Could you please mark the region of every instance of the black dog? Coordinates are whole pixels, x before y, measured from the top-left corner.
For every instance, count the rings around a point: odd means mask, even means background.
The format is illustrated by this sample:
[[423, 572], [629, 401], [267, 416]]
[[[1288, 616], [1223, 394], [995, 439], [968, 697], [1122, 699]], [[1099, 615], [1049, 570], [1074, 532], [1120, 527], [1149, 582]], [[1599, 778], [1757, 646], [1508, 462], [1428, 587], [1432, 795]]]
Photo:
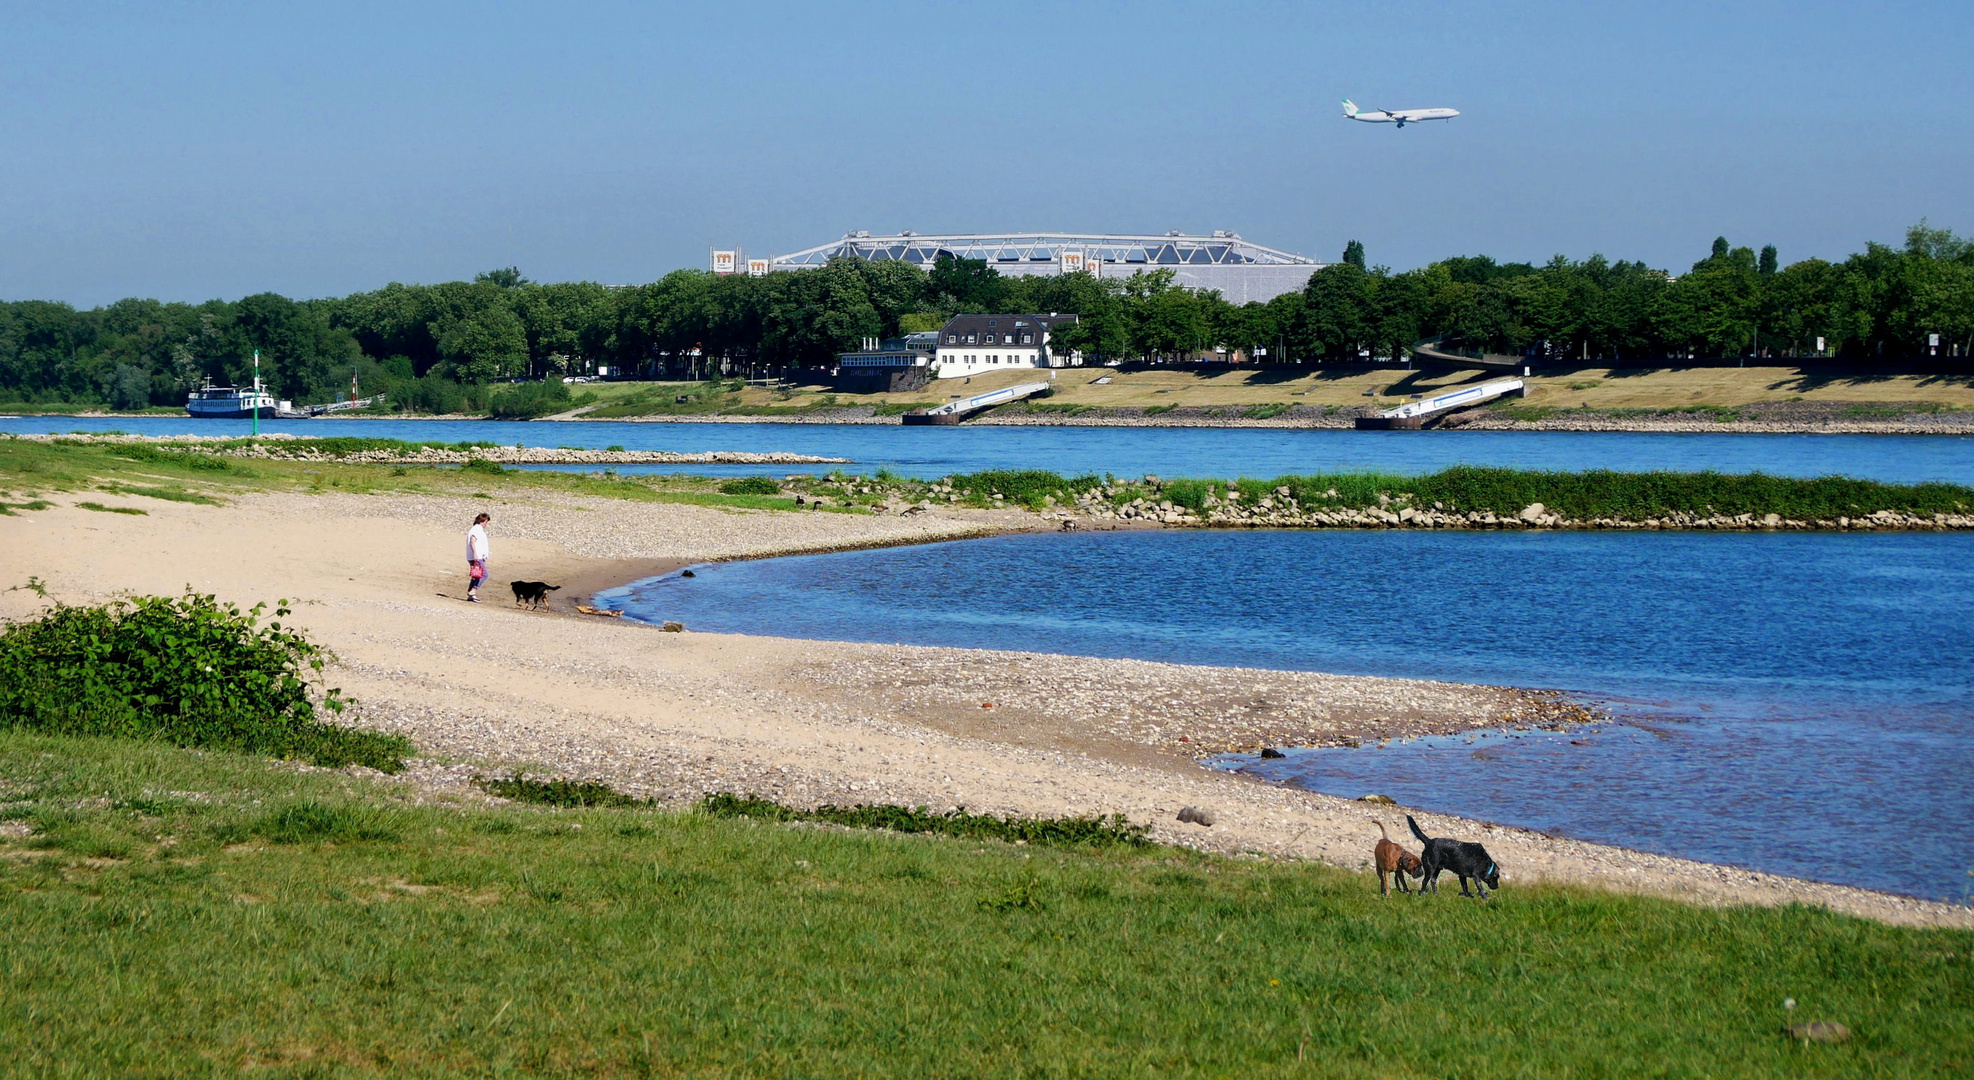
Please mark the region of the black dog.
[[1486, 899], [1488, 888], [1499, 889], [1499, 867], [1481, 844], [1446, 838], [1428, 838], [1409, 813], [1405, 818], [1412, 832], [1423, 844], [1421, 859], [1424, 877], [1417, 894], [1423, 896], [1429, 887], [1437, 894], [1437, 878], [1442, 871], [1453, 871], [1461, 882], [1461, 896], [1474, 896], [1467, 890], [1470, 877], [1481, 899]]
[[539, 609], [546, 606], [548, 592], [557, 590], [561, 587], [537, 581], [513, 581], [511, 585], [517, 606], [526, 603], [531, 607]]

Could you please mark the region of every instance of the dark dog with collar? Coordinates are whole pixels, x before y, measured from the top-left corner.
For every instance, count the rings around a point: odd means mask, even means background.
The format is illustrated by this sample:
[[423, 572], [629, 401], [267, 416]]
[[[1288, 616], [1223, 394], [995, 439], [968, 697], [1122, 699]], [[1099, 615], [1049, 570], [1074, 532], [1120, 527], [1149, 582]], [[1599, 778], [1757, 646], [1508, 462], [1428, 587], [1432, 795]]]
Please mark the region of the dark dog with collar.
[[1481, 844], [1446, 838], [1428, 838], [1409, 813], [1405, 819], [1412, 832], [1423, 844], [1421, 856], [1423, 876], [1417, 895], [1423, 895], [1430, 888], [1436, 895], [1438, 875], [1443, 871], [1452, 871], [1461, 881], [1461, 896], [1474, 896], [1467, 888], [1470, 877], [1481, 899], [1486, 899], [1488, 888], [1499, 889], [1499, 867]]
[[513, 581], [511, 585], [517, 606], [525, 603], [534, 608], [544, 608], [547, 603], [547, 592], [559, 590], [560, 586], [550, 585], [544, 582], [532, 581]]

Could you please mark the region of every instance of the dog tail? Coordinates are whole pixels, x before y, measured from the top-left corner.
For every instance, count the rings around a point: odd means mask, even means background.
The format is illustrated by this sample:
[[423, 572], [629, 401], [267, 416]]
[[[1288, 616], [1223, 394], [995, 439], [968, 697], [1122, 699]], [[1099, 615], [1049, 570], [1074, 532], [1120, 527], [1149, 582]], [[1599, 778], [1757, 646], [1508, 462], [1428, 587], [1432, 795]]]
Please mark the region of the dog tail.
[[1406, 820], [1413, 835], [1423, 843], [1429, 843], [1430, 839], [1421, 829], [1411, 815], [1407, 813]]
[[547, 591], [558, 591], [562, 586], [549, 585], [545, 587]]
[[1380, 820], [1375, 822], [1380, 829], [1381, 833], [1385, 840], [1389, 841], [1389, 836], [1382, 821]]

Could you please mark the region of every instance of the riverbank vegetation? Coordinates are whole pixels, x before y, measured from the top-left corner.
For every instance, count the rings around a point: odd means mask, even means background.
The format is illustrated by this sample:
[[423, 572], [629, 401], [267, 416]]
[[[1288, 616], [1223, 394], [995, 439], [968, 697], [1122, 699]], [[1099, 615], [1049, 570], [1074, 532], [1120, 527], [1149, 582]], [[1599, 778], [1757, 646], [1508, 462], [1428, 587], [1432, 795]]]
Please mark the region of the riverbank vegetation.
[[[1282, 511], [1284, 517], [1338, 511], [1427, 511], [1515, 518], [1537, 504], [1556, 519], [1673, 523], [1681, 519], [1779, 518], [1829, 527], [1883, 513], [1918, 519], [1974, 515], [1974, 487], [1945, 483], [1898, 484], [1840, 476], [1805, 478], [1707, 472], [1550, 471], [1460, 466], [1418, 476], [1364, 472], [1231, 479], [1095, 476], [1066, 477], [1048, 470], [994, 470], [924, 481], [884, 472], [869, 476], [841, 471], [725, 479], [684, 474], [621, 474], [606, 466], [590, 472], [508, 468], [472, 454], [493, 449], [491, 443], [411, 443], [380, 439], [263, 440], [258, 446], [283, 457], [238, 457], [223, 452], [252, 444], [246, 439], [177, 446], [81, 438], [46, 440], [0, 438], [0, 512], [45, 508], [47, 493], [91, 491], [183, 502], [218, 502], [244, 491], [445, 492], [483, 497], [540, 493], [759, 509], [865, 513], [919, 504], [1112, 514], [1132, 506], [1161, 509], [1193, 523], [1230, 508]], [[346, 461], [357, 453], [414, 456], [427, 446], [469, 454], [462, 466]]]
[[[271, 491], [432, 494], [485, 498], [531, 495], [602, 498], [748, 509], [867, 513], [887, 497], [873, 485], [853, 484], [849, 477], [817, 477], [797, 484], [768, 481], [773, 493], [756, 483], [730, 493], [721, 489], [732, 480], [691, 474], [621, 473], [607, 466], [588, 472], [510, 468], [473, 454], [494, 448], [484, 441], [450, 443], [351, 438], [260, 440], [243, 439], [183, 445], [122, 441], [82, 435], [47, 440], [0, 436], [0, 515], [53, 507], [43, 495], [97, 492], [185, 502], [223, 503], [240, 494]], [[427, 447], [467, 454], [464, 465], [345, 461], [358, 453], [414, 456]], [[835, 497], [797, 501], [798, 495], [826, 490]], [[244, 449], [270, 456], [236, 456], [225, 451]]]
[[1898, 484], [1844, 477], [1796, 478], [1759, 474], [1588, 471], [1572, 472], [1457, 466], [1420, 476], [1362, 472], [1237, 479], [1065, 477], [1046, 471], [988, 472], [951, 477], [934, 487], [978, 507], [1006, 501], [1036, 509], [1075, 505], [1118, 506], [1145, 499], [1196, 513], [1227, 505], [1293, 505], [1304, 510], [1433, 508], [1449, 512], [1485, 512], [1512, 517], [1537, 504], [1564, 518], [1630, 520], [1774, 514], [1794, 521], [1865, 517], [1881, 511], [1911, 515], [1974, 514], [1974, 488], [1946, 483]]
[[319, 713], [341, 714], [348, 703], [337, 688], [314, 686], [331, 655], [295, 628], [282, 626], [291, 610], [277, 605], [272, 621], [263, 621], [264, 604], [247, 611], [190, 590], [182, 597], [142, 597], [92, 606], [56, 605], [35, 618], [7, 625], [0, 635], [0, 730], [149, 739], [174, 745], [267, 753], [332, 767], [356, 763], [387, 772], [398, 772], [411, 745], [401, 737], [354, 729], [324, 721]]
[[[1637, 262], [1557, 257], [1540, 265], [1464, 255], [1403, 272], [1366, 264], [1361, 253], [1315, 272], [1303, 290], [1243, 306], [1176, 286], [1171, 271], [1150, 266], [1134, 276], [1002, 277], [987, 263], [945, 260], [928, 273], [906, 264], [840, 259], [814, 270], [753, 277], [682, 270], [646, 285], [537, 284], [508, 267], [465, 282], [387, 287], [342, 297], [298, 301], [270, 293], [193, 305], [132, 298], [86, 312], [49, 301], [0, 302], [0, 409], [177, 407], [205, 377], [238, 383], [251, 378], [253, 350], [262, 352], [261, 373], [278, 395], [300, 402], [329, 401], [347, 392], [352, 374], [391, 411], [536, 416], [578, 403], [559, 380], [606, 368], [638, 378], [708, 380], [706, 391], [670, 389], [605, 405], [615, 416], [734, 408], [722, 376], [772, 377], [826, 369], [863, 339], [933, 328], [955, 312], [1046, 311], [1081, 315], [1055, 342], [1098, 360], [1240, 355], [1265, 365], [1356, 362], [1363, 354], [1398, 356], [1417, 339], [1447, 335], [1467, 347], [1612, 366], [1662, 366], [1692, 357], [1813, 355], [1817, 349], [1865, 365], [1932, 354], [1967, 357], [1974, 348], [1974, 241], [1922, 223], [1909, 230], [1903, 248], [1876, 243], [1838, 263], [1813, 258], [1783, 265], [1773, 246], [1757, 251], [1717, 239], [1710, 254], [1678, 273]], [[501, 388], [512, 379], [535, 387]]]
[[[642, 807], [561, 809], [454, 801], [395, 782], [140, 741], [0, 734], [0, 963], [9, 974], [0, 1055], [20, 1074], [168, 1075], [261, 1070], [308, 1075], [1193, 1076], [1617, 1076], [1647, 1061], [1660, 1076], [1957, 1076], [1974, 1060], [1974, 932], [1891, 928], [1810, 908], [1716, 909], [1513, 882], [1484, 904], [1454, 896], [1380, 900], [1369, 873], [1135, 845], [1029, 844], [798, 824]], [[1801, 1045], [1781, 1030], [1806, 1018], [1842, 1022], [1856, 1034], [1843, 1045]]]

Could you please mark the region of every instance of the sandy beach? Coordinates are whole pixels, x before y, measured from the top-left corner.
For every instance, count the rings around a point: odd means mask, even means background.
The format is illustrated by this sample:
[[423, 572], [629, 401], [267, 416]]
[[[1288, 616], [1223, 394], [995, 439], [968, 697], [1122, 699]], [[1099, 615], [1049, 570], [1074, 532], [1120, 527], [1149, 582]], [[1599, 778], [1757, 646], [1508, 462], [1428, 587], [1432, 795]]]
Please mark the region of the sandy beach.
[[[710, 791], [753, 793], [799, 804], [885, 802], [1037, 815], [1120, 813], [1150, 826], [1155, 839], [1238, 856], [1305, 858], [1366, 868], [1379, 821], [1402, 833], [1404, 809], [1280, 788], [1202, 766], [1210, 752], [1569, 722], [1575, 708], [1547, 694], [1500, 687], [969, 650], [683, 633], [574, 613], [574, 604], [596, 589], [702, 561], [954, 538], [1047, 525], [1024, 511], [939, 510], [911, 517], [747, 510], [550, 495], [503, 498], [338, 494], [253, 494], [210, 507], [94, 493], [97, 501], [147, 510], [135, 517], [81, 509], [65, 494], [49, 509], [0, 518], [0, 575], [8, 586], [39, 576], [54, 598], [73, 603], [191, 588], [240, 602], [297, 600], [295, 619], [341, 657], [329, 680], [358, 699], [358, 722], [408, 734], [422, 754], [405, 779], [429, 799], [480, 799], [472, 775], [520, 767], [596, 779], [683, 805]], [[1969, 909], [1603, 846], [1416, 811], [1429, 833], [1483, 840], [1503, 866], [1505, 885], [1542, 881], [1642, 893], [1713, 905], [1806, 903], [1898, 924], [1974, 926]], [[493, 584], [484, 605], [463, 603], [462, 531], [478, 510], [494, 515]], [[546, 614], [517, 610], [503, 584], [517, 577], [563, 584]], [[26, 618], [41, 604], [31, 591], [0, 592], [0, 618]], [[1217, 822], [1204, 828], [1175, 820], [1185, 805], [1210, 809]]]

